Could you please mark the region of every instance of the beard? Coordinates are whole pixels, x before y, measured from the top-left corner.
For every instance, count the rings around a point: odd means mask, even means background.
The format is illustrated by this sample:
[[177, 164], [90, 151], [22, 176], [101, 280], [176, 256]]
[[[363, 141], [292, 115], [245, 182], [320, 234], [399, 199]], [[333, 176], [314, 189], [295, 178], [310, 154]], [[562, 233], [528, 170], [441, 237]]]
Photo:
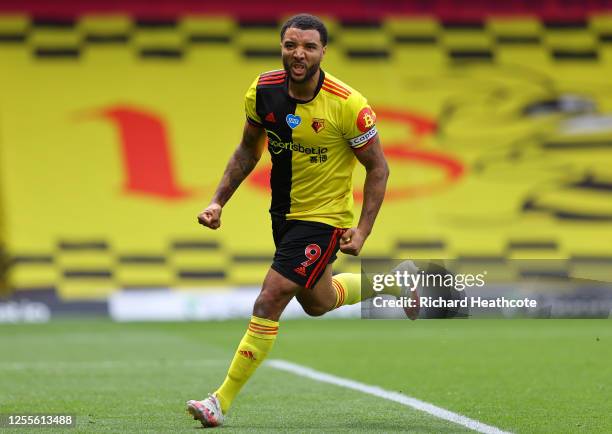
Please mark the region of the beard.
[[283, 65], [286, 72], [290, 80], [295, 83], [301, 84], [306, 82], [314, 76], [320, 67], [320, 62], [314, 64], [308, 68], [307, 68], [303, 78], [299, 80], [294, 79], [291, 74], [291, 68], [289, 62], [283, 58]]

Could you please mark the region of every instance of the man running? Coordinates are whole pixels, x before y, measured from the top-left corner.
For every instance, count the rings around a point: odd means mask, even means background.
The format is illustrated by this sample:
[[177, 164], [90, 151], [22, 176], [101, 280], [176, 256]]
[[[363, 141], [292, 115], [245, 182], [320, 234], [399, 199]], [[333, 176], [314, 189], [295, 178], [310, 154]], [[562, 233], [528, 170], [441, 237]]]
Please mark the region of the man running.
[[[258, 76], [247, 91], [245, 100], [246, 120], [241, 142], [228, 163], [219, 185], [209, 206], [197, 216], [199, 223], [212, 229], [220, 228], [222, 209], [241, 183], [255, 167], [267, 144], [272, 160], [271, 184], [272, 192], [271, 207], [272, 231], [276, 249], [273, 261], [254, 305], [252, 318], [232, 360], [226, 379], [216, 391], [203, 401], [187, 401], [188, 412], [205, 426], [212, 427], [220, 425], [241, 388], [270, 352], [278, 333], [280, 316], [292, 298], [296, 297], [307, 314], [317, 317], [344, 305], [355, 304], [361, 300], [361, 274], [344, 273], [332, 276], [332, 265], [338, 250], [350, 255], [358, 255], [371, 232], [384, 197], [389, 171], [380, 143], [375, 123], [376, 118], [366, 99], [357, 91], [320, 68], [327, 46], [327, 29], [316, 16], [301, 14], [290, 18], [281, 28], [281, 50], [284, 69], [264, 73]], [[366, 168], [363, 205], [358, 225], [353, 227], [352, 173], [357, 160]]]

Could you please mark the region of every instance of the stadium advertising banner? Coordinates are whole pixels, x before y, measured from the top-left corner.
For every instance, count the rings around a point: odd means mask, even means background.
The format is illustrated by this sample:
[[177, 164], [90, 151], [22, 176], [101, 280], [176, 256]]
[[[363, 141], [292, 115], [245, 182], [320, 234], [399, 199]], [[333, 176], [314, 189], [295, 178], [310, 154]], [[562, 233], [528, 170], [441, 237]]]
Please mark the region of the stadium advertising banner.
[[[0, 34], [18, 36], [0, 39], [1, 78], [0, 133], [3, 243], [9, 259], [6, 291], [19, 299], [40, 296], [75, 304], [75, 309], [92, 308], [120, 291], [166, 289], [215, 291], [258, 286], [270, 264], [273, 248], [268, 210], [270, 159], [266, 155], [224, 210], [221, 230], [209, 231], [196, 224], [196, 215], [206, 206], [243, 129], [245, 90], [260, 72], [280, 68], [277, 28], [268, 26], [244, 26], [230, 17], [184, 16], [168, 24], [134, 20], [128, 16], [83, 16], [73, 22], [33, 21], [28, 16], [4, 15], [0, 17]], [[362, 255], [372, 258], [483, 258], [488, 261], [521, 258], [563, 259], [599, 270], [612, 264], [612, 95], [608, 81], [612, 68], [612, 46], [603, 36], [610, 27], [610, 18], [594, 16], [583, 26], [550, 26], [535, 18], [489, 20], [482, 26], [448, 26], [434, 19], [388, 18], [372, 26], [356, 26], [328, 19], [332, 39], [322, 67], [363, 92], [376, 113], [377, 126], [391, 171], [388, 195]], [[341, 254], [334, 271], [360, 271], [360, 260]], [[365, 172], [358, 166], [354, 178], [355, 211], [358, 216]]]

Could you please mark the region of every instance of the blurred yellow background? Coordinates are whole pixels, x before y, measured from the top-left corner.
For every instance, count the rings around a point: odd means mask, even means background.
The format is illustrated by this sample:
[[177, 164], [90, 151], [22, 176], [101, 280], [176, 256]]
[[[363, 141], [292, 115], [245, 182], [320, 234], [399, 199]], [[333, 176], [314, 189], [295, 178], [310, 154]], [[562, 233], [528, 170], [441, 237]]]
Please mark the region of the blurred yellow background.
[[[175, 26], [134, 26], [130, 16], [82, 16], [74, 27], [33, 26], [27, 44], [0, 42], [0, 140], [2, 240], [13, 263], [8, 276], [11, 289], [56, 288], [63, 299], [99, 299], [123, 287], [211, 288], [259, 284], [274, 254], [268, 213], [269, 193], [262, 183], [247, 179], [224, 210], [221, 229], [214, 232], [197, 225], [196, 216], [207, 204], [242, 131], [244, 92], [257, 74], [281, 67], [277, 27], [242, 27], [230, 17], [183, 16]], [[377, 257], [477, 257], [604, 258], [612, 255], [612, 44], [600, 36], [612, 31], [612, 17], [596, 16], [582, 28], [545, 27], [538, 19], [489, 19], [484, 27], [445, 27], [434, 19], [388, 18], [378, 26], [346, 26], [327, 18], [332, 39], [322, 67], [366, 95], [377, 114], [379, 129], [391, 168], [390, 191], [362, 255]], [[26, 16], [0, 16], [0, 34], [18, 33], [31, 24]], [[337, 270], [359, 270], [358, 260], [340, 255]], [[265, 179], [269, 161], [267, 154], [256, 168], [257, 179]], [[364, 178], [361, 167], [354, 176], [357, 198]], [[117, 40], [117, 35], [130, 34], [129, 41]]]

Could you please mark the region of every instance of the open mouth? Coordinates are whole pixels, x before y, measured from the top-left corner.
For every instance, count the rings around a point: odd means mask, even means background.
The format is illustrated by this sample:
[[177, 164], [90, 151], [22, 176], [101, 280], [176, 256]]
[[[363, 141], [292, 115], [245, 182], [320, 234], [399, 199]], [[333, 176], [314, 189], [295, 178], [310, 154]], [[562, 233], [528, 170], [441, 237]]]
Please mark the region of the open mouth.
[[291, 68], [293, 73], [296, 75], [302, 75], [304, 74], [306, 70], [306, 66], [303, 64], [293, 64]]

